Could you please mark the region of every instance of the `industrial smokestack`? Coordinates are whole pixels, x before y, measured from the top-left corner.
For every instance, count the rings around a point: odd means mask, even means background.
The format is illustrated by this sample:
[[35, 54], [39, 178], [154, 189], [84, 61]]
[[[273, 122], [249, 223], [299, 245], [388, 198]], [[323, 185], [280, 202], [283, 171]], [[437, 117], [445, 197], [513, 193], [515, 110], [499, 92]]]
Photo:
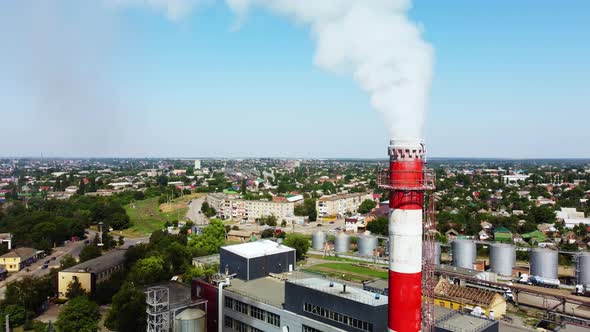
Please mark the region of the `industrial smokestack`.
[[389, 261], [389, 311], [388, 326], [390, 332], [413, 332], [421, 330], [421, 302], [422, 246], [422, 229], [424, 186], [424, 175], [423, 171], [425, 150], [422, 142], [418, 140], [394, 140], [390, 141], [388, 152], [390, 157], [390, 176], [389, 181], [391, 189], [389, 200], [390, 204], [389, 231], [390, 254]]

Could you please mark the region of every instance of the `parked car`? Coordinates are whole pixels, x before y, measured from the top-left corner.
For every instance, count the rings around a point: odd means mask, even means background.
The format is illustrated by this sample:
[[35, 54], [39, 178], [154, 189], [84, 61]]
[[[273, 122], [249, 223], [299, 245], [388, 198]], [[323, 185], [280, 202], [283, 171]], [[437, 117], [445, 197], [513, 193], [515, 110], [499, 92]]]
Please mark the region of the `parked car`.
[[49, 259], [52, 261], [56, 260], [56, 257], [53, 256]]
[[44, 263], [44, 265], [46, 265], [50, 263], [50, 260], [46, 260]]
[[46, 264], [42, 266], [42, 269], [47, 269], [48, 267], [48, 265]]

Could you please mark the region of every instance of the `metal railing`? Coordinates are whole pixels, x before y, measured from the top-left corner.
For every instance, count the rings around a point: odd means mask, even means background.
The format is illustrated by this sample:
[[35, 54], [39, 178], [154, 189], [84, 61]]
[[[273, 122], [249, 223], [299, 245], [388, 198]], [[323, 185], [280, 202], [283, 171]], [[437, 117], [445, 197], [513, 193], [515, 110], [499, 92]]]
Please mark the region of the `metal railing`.
[[391, 179], [391, 170], [388, 168], [381, 168], [377, 170], [377, 181], [378, 187], [386, 190], [403, 191], [426, 191], [435, 189], [435, 172], [431, 169], [424, 169], [420, 171], [405, 170], [401, 171], [394, 171], [398, 174], [402, 174], [400, 176], [404, 180], [395, 180]]

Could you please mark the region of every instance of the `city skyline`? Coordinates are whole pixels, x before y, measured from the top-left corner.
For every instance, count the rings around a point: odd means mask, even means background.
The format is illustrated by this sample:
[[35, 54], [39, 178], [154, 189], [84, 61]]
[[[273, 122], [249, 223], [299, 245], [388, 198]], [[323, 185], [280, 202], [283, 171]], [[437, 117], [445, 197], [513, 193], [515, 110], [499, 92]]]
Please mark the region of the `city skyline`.
[[[3, 123], [1, 156], [94, 157], [281, 157], [304, 158], [385, 158], [389, 138], [381, 116], [370, 107], [369, 98], [350, 77], [325, 72], [313, 65], [314, 45], [308, 29], [261, 10], [255, 10], [237, 27], [236, 18], [222, 2], [205, 4], [182, 17], [136, 6], [114, 6], [97, 1], [80, 5], [70, 1], [53, 2], [43, 5], [25, 1], [6, 5], [0, 13], [1, 36], [7, 51], [0, 56], [0, 68], [7, 78], [0, 83], [0, 113]], [[572, 0], [566, 7], [556, 1], [546, 1], [542, 7], [533, 2], [481, 4], [453, 0], [444, 5], [415, 0], [409, 16], [423, 27], [423, 36], [435, 49], [434, 78], [424, 134], [432, 157], [589, 158], [586, 125], [590, 120], [587, 104], [589, 63], [584, 57], [588, 50], [582, 41], [589, 38], [588, 3]]]

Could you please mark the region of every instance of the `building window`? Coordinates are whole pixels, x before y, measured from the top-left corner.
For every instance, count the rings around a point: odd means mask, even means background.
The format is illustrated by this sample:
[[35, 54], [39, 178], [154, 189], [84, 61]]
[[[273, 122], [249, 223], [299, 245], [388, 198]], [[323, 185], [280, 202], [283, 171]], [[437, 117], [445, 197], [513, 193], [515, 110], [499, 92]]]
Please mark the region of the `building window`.
[[248, 304], [244, 303], [240, 301], [235, 300], [235, 305], [234, 310], [238, 312], [243, 314], [248, 315]]
[[250, 332], [250, 326], [240, 321], [236, 320], [234, 322], [234, 330], [238, 332]]
[[265, 321], [266, 313], [267, 312], [259, 308], [252, 306], [250, 308], [250, 316], [260, 320], [263, 321]]
[[373, 332], [373, 324], [365, 321], [361, 320], [342, 314], [336, 312], [319, 306], [308, 303], [304, 303], [304, 312], [305, 312], [321, 317], [343, 324], [352, 327], [361, 331]]
[[322, 331], [317, 329], [304, 325], [303, 324], [302, 332], [324, 332]]
[[267, 323], [279, 327], [280, 325], [280, 316], [273, 313], [267, 312]]
[[234, 324], [233, 325], [234, 320], [230, 317], [228, 316], [224, 316], [224, 326], [229, 328], [233, 328]]
[[226, 296], [225, 298], [225, 302], [224, 304], [226, 308], [233, 309], [234, 307], [234, 300], [231, 298]]

